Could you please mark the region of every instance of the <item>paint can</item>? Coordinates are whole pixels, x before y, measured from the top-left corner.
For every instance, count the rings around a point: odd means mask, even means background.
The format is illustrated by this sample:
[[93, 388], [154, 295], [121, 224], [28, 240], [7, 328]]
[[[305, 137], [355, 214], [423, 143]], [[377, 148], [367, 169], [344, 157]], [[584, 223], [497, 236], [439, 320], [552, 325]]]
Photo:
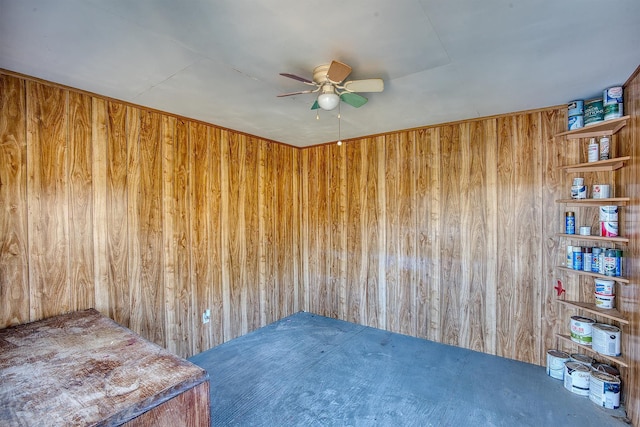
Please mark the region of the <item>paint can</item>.
[[618, 369], [611, 365], [600, 362], [595, 361], [591, 364], [591, 368], [593, 372], [594, 371], [606, 373], [615, 377], [620, 378], [620, 373]]
[[597, 323], [592, 325], [593, 343], [592, 349], [601, 354], [608, 356], [621, 356], [621, 331], [618, 327], [610, 325]]
[[616, 221], [601, 221], [600, 234], [601, 237], [617, 237], [618, 235], [618, 222]]
[[602, 295], [608, 295], [610, 296], [615, 295], [615, 281], [613, 280], [596, 278], [594, 279], [595, 285], [595, 293]]
[[585, 397], [589, 395], [589, 391], [591, 372], [590, 367], [586, 365], [572, 361], [565, 362], [564, 381], [564, 388], [571, 392]]
[[597, 199], [605, 199], [610, 197], [610, 186], [606, 184], [595, 184], [592, 188], [592, 198]]
[[591, 227], [589, 226], [580, 226], [579, 230], [579, 234], [582, 235], [587, 236], [591, 235]]
[[582, 364], [586, 366], [591, 366], [595, 361], [593, 358], [585, 354], [577, 353], [573, 353], [571, 354], [570, 355], [570, 361], [576, 362]]
[[592, 125], [604, 121], [604, 117], [603, 98], [596, 98], [589, 100], [585, 101], [584, 106], [584, 126]]
[[609, 120], [622, 117], [623, 115], [623, 88], [620, 86], [615, 86], [604, 90], [603, 95], [603, 115], [604, 120]]
[[546, 368], [547, 375], [555, 379], [563, 380], [564, 376], [565, 362], [570, 361], [570, 355], [567, 353], [556, 349], [552, 349], [547, 351], [547, 370]]
[[613, 295], [603, 295], [598, 293], [594, 293], [595, 298], [595, 302], [596, 308], [605, 309], [613, 309], [614, 307], [614, 302], [615, 296]]
[[599, 206], [599, 219], [602, 223], [602, 221], [609, 221], [618, 222], [618, 206], [605, 205], [607, 206]]
[[571, 317], [570, 324], [571, 340], [579, 344], [590, 346], [592, 342], [592, 325], [597, 322], [593, 319], [576, 315]]
[[589, 399], [599, 406], [609, 409], [617, 409], [620, 405], [620, 400], [621, 380], [615, 376], [602, 372], [592, 371], [590, 375], [589, 394]]

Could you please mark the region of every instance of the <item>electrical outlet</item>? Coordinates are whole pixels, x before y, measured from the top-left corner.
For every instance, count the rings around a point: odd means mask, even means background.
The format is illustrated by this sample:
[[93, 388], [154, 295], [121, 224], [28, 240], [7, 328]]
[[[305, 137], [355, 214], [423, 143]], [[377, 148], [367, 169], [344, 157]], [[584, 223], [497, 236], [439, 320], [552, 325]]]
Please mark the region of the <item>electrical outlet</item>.
[[203, 313], [202, 318], [202, 323], [204, 324], [209, 323], [211, 316], [211, 314], [210, 309], [206, 309]]

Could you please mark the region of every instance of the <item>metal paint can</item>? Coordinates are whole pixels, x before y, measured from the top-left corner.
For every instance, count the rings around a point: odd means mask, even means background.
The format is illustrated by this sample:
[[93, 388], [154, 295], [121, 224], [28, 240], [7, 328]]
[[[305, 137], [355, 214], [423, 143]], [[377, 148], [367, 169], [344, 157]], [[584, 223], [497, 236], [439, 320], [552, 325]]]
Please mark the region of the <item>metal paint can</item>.
[[585, 354], [577, 353], [574, 353], [570, 354], [570, 361], [576, 362], [587, 366], [591, 366], [595, 361], [593, 358]]
[[570, 324], [571, 340], [579, 344], [590, 346], [592, 342], [592, 325], [597, 322], [593, 319], [576, 315], [571, 317]]
[[605, 199], [610, 197], [610, 186], [607, 184], [595, 184], [592, 188], [592, 198], [597, 199]]
[[608, 295], [610, 296], [615, 295], [615, 281], [613, 280], [596, 278], [594, 279], [595, 285], [595, 292], [601, 295]]
[[620, 328], [610, 325], [596, 323], [592, 325], [592, 349], [601, 354], [608, 356], [621, 356], [621, 332]]
[[603, 98], [595, 98], [597, 99], [586, 100], [584, 106], [584, 125], [587, 126], [598, 123], [604, 121], [604, 117]]
[[590, 375], [589, 394], [589, 399], [599, 406], [609, 409], [617, 409], [620, 405], [621, 380], [615, 376], [602, 372], [592, 371]]
[[607, 205], [605, 206], [599, 206], [599, 221], [611, 221], [618, 222], [618, 206]]
[[[613, 309], [614, 307], [614, 302], [615, 296], [613, 295], [603, 295], [596, 292], [597, 293], [594, 293], [595, 298], [595, 302], [596, 308], [605, 309]], [[593, 331], [592, 334], [593, 336]]]
[[565, 362], [564, 381], [564, 388], [574, 393], [585, 397], [589, 395], [589, 391], [591, 371], [589, 366], [572, 361]]
[[623, 272], [623, 251], [619, 249], [616, 249], [616, 263], [615, 276], [622, 276]]
[[601, 226], [600, 235], [602, 237], [617, 237], [618, 235], [618, 222], [616, 221], [602, 221], [600, 222]]
[[574, 130], [582, 128], [584, 125], [584, 118], [581, 114], [577, 116], [572, 116], [568, 117], [568, 130]]
[[589, 226], [580, 226], [579, 230], [579, 234], [581, 235], [588, 236], [591, 234], [591, 227]]
[[606, 105], [603, 107], [604, 113], [603, 117], [605, 121], [608, 120], [619, 118], [623, 116], [623, 104], [621, 103], [616, 103], [618, 104], [614, 104]]
[[567, 353], [556, 349], [552, 349], [547, 351], [547, 370], [546, 368], [547, 375], [555, 379], [563, 380], [564, 376], [565, 362], [570, 361], [570, 355]]

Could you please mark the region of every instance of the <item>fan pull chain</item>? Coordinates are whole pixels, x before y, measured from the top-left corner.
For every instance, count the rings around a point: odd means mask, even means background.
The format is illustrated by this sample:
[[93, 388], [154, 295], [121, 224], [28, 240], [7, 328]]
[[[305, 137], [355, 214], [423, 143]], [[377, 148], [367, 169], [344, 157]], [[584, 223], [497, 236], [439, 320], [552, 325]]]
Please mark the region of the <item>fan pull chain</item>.
[[338, 138], [337, 145], [340, 146], [342, 145], [341, 136], [341, 122], [340, 103], [338, 106], [338, 117], [337, 115], [338, 121]]

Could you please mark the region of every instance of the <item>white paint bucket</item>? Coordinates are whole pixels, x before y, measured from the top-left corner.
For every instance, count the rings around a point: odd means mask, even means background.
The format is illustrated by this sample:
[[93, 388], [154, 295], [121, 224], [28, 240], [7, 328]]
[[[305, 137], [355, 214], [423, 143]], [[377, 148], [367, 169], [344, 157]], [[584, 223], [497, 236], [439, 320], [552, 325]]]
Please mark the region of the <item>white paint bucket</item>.
[[570, 356], [570, 361], [572, 361], [589, 366], [590, 366], [595, 362], [593, 358], [585, 354], [577, 353], [572, 353]]
[[602, 372], [592, 371], [590, 376], [589, 393], [589, 399], [599, 406], [609, 409], [617, 409], [620, 405], [620, 400], [621, 380], [615, 376]]
[[621, 356], [621, 332], [620, 328], [610, 325], [597, 323], [592, 325], [592, 349], [601, 354], [608, 356]]
[[585, 397], [589, 395], [590, 377], [591, 372], [588, 366], [572, 361], [565, 362], [564, 381], [564, 388], [571, 392]]
[[592, 326], [596, 320], [576, 315], [571, 317], [570, 324], [571, 336], [571, 340], [579, 344], [590, 346], [592, 342]]
[[570, 361], [570, 355], [567, 353], [556, 349], [552, 349], [547, 351], [547, 375], [555, 379], [563, 380], [564, 378], [565, 362]]
[[595, 294], [594, 292], [595, 298], [595, 304], [597, 308], [604, 309], [613, 309], [614, 307], [614, 302], [615, 296], [613, 295], [603, 295], [596, 292]]
[[595, 284], [595, 293], [602, 295], [615, 295], [614, 288], [615, 290], [614, 284], [616, 283], [612, 280], [595, 278], [594, 280]]
[[607, 205], [605, 206], [599, 206], [599, 221], [609, 221], [618, 222], [618, 206]]

